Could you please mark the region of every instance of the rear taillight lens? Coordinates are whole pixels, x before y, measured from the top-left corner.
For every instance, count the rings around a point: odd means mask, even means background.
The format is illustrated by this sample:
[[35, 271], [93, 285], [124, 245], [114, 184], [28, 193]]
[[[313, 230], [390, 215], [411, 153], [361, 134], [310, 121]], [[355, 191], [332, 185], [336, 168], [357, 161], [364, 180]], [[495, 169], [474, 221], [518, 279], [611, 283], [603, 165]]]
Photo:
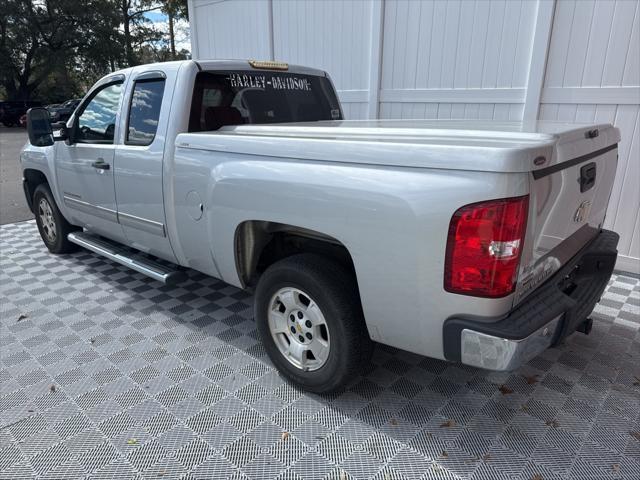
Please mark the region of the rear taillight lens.
[[481, 202], [467, 205], [457, 210], [452, 217], [449, 228], [446, 252], [444, 287], [448, 292], [481, 297], [503, 297], [513, 292], [517, 278], [517, 273], [524, 241], [528, 212], [528, 196], [522, 196]]

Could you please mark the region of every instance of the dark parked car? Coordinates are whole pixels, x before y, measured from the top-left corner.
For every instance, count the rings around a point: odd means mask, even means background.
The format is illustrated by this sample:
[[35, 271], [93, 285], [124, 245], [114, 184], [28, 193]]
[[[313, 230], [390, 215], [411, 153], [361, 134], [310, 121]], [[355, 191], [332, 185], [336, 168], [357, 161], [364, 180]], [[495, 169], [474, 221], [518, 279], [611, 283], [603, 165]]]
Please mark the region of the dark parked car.
[[53, 122], [66, 121], [71, 115], [74, 111], [78, 104], [80, 103], [81, 99], [72, 99], [65, 102], [52, 108], [47, 107], [50, 113], [51, 121]]
[[48, 104], [43, 107], [48, 111], [50, 116], [53, 122], [53, 117], [55, 113], [56, 113], [58, 109], [62, 108], [62, 103], [57, 103], [53, 104]]
[[20, 117], [26, 113], [29, 108], [41, 106], [41, 102], [35, 101], [6, 101], [4, 102], [0, 102], [0, 120], [5, 126], [10, 127], [19, 124]]

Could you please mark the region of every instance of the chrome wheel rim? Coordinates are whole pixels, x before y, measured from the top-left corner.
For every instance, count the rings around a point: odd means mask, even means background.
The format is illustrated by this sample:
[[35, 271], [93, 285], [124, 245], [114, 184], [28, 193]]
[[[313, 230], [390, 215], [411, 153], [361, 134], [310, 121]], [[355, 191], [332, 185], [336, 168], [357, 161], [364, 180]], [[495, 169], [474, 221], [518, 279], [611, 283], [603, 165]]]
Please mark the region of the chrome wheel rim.
[[330, 340], [328, 327], [323, 313], [310, 296], [300, 289], [289, 287], [279, 289], [272, 297], [269, 306], [268, 322], [270, 332], [279, 351], [291, 364], [303, 371], [313, 371], [322, 367], [328, 359], [330, 348]]
[[57, 234], [56, 233], [56, 225], [51, 206], [50, 205], [46, 198], [41, 198], [38, 205], [38, 213], [41, 223], [43, 231], [47, 241], [51, 243], [55, 242]]

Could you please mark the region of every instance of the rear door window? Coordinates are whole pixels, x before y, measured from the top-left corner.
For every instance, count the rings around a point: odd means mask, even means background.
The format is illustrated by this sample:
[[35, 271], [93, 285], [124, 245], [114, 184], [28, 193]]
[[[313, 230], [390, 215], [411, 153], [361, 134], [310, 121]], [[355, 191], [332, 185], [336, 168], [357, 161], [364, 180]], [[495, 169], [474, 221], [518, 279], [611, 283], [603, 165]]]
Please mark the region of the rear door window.
[[340, 107], [331, 83], [326, 77], [285, 72], [255, 71], [237, 71], [233, 72], [199, 72], [196, 77], [189, 124], [189, 132], [216, 130], [225, 125], [260, 124], [336, 120], [342, 119]]
[[125, 144], [149, 146], [155, 137], [158, 125], [159, 118], [165, 83], [165, 79], [152, 79], [146, 80], [136, 81], [133, 90], [129, 112], [127, 135], [125, 140]]

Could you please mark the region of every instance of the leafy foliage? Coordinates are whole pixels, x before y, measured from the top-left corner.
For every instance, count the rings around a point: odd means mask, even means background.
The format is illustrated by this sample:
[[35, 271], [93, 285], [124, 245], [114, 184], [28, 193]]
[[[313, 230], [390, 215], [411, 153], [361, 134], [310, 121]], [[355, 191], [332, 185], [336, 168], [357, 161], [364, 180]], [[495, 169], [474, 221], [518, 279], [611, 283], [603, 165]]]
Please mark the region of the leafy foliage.
[[110, 71], [142, 63], [188, 57], [188, 52], [175, 52], [173, 38], [169, 39], [144, 15], [148, 12], [161, 11], [173, 19], [187, 18], [186, 0], [3, 0], [3, 12], [0, 16], [0, 94], [10, 99], [24, 99], [37, 98], [59, 101], [82, 94], [96, 79]]

